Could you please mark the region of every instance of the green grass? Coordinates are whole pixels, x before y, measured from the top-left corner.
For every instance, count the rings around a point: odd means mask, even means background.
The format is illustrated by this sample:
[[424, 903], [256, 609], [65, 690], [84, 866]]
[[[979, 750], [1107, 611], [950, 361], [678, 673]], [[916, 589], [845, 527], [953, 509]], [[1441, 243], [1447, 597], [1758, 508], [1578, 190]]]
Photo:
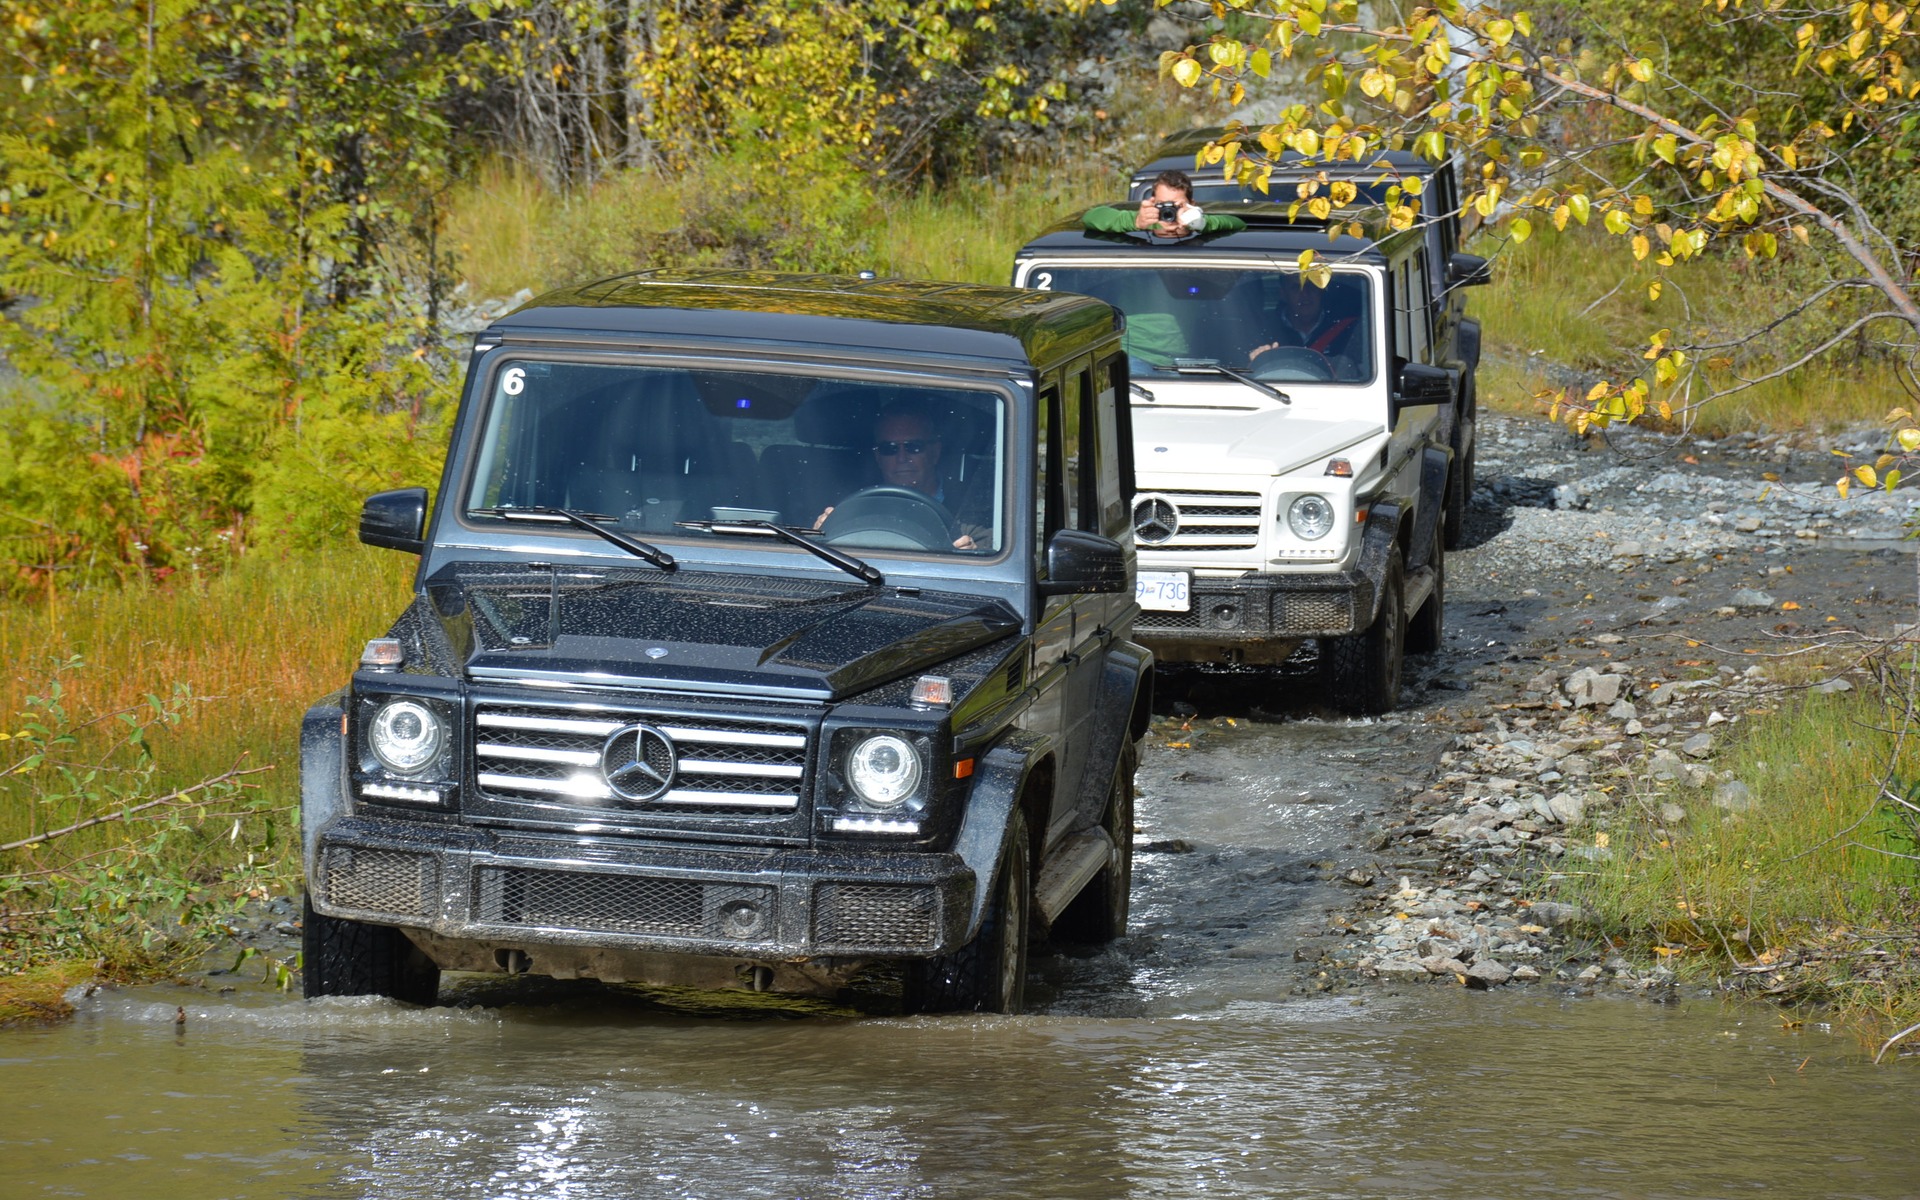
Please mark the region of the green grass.
[[[1631, 379], [1647, 368], [1641, 354], [1655, 330], [1671, 328], [1676, 340], [1706, 342], [1730, 338], [1789, 308], [1823, 276], [1826, 265], [1812, 249], [1788, 248], [1777, 261], [1747, 260], [1741, 253], [1678, 265], [1667, 272], [1668, 285], [1659, 300], [1649, 299], [1652, 264], [1634, 262], [1623, 241], [1586, 229], [1540, 232], [1524, 244], [1506, 246], [1497, 258], [1493, 283], [1472, 293], [1469, 310], [1483, 322], [1486, 345], [1480, 394], [1491, 405], [1511, 411], [1540, 411], [1539, 393], [1567, 384], [1547, 374], [1550, 363], [1617, 380]], [[1851, 340], [1792, 374], [1695, 406], [1705, 393], [1667, 393], [1677, 413], [1673, 426], [1711, 433], [1800, 430], [1816, 434], [1879, 421], [1896, 405], [1908, 404], [1893, 365], [1896, 354], [1876, 344], [1912, 338], [1893, 322], [1880, 322], [1865, 340]], [[1728, 365], [1708, 368], [1705, 382], [1718, 390], [1766, 374], [1846, 323], [1865, 301], [1856, 296], [1818, 309], [1746, 349], [1731, 352]]]
[[[1771, 963], [1790, 950], [1825, 954], [1858, 1002], [1896, 1014], [1920, 1009], [1920, 983], [1913, 963], [1880, 979], [1851, 969], [1874, 958], [1848, 959], [1883, 933], [1910, 934], [1920, 917], [1920, 863], [1911, 858], [1920, 825], [1875, 802], [1890, 762], [1903, 780], [1920, 779], [1920, 752], [1908, 742], [1895, 762], [1897, 710], [1874, 695], [1811, 696], [1755, 720], [1720, 763], [1750, 788], [1755, 803], [1748, 812], [1717, 808], [1709, 788], [1635, 798], [1603, 821], [1611, 855], [1577, 871], [1569, 866], [1563, 892], [1594, 911], [1600, 924], [1679, 961], [1719, 970], [1733, 964]], [[1687, 817], [1670, 825], [1659, 816], [1662, 803], [1680, 802]]]
[[[247, 893], [297, 889], [298, 730], [305, 707], [345, 683], [363, 640], [384, 630], [405, 603], [413, 557], [357, 547], [309, 558], [247, 557], [216, 578], [0, 605], [0, 650], [9, 666], [0, 686], [0, 844], [4, 845], [105, 816], [107, 821], [0, 856], [0, 886], [33, 878], [66, 880], [55, 893], [40, 887], [0, 899], [0, 967], [48, 966], [78, 956], [105, 977], [137, 978], [172, 973], [195, 952], [195, 931], [179, 928], [190, 910], [204, 914]], [[243, 777], [249, 787], [205, 808], [120, 817], [128, 806], [234, 769], [262, 769]], [[150, 760], [122, 742], [129, 730], [113, 713], [151, 711], [146, 696], [168, 697], [179, 684], [192, 690], [183, 720], [150, 728]], [[32, 698], [49, 699], [56, 674], [73, 742], [49, 747], [43, 763], [32, 762], [33, 744], [19, 735], [33, 723], [53, 724]], [[73, 655], [85, 661], [78, 669], [54, 670]]]
[[[723, 231], [708, 233], [682, 223], [720, 217], [714, 200], [730, 186], [716, 165], [666, 177], [639, 170], [613, 174], [590, 188], [561, 193], [505, 163], [486, 164], [453, 198], [448, 231], [470, 297], [506, 297], [525, 287], [537, 293], [564, 284], [647, 268], [761, 265], [770, 248], [755, 239], [766, 236], [749, 214], [727, 213]], [[1125, 178], [1097, 157], [1076, 157], [1067, 162], [1020, 165], [1001, 175], [943, 189], [879, 190], [825, 216], [847, 236], [821, 248], [821, 261], [809, 261], [804, 246], [788, 246], [789, 261], [776, 264], [802, 269], [842, 269], [858, 265], [889, 275], [1006, 284], [1015, 250], [1045, 225], [1070, 211], [1121, 195]]]

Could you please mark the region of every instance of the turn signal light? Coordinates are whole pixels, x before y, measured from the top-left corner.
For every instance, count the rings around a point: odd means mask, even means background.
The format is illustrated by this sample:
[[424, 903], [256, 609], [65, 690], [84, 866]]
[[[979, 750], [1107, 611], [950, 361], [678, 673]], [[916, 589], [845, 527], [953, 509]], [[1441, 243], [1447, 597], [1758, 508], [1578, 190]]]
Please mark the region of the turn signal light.
[[909, 700], [910, 705], [917, 707], [947, 707], [951, 705], [952, 693], [951, 682], [948, 677], [928, 676], [921, 676], [914, 685]]
[[1324, 475], [1332, 477], [1351, 478], [1354, 474], [1351, 462], [1343, 458], [1334, 458], [1329, 460]]
[[379, 670], [390, 670], [399, 667], [404, 662], [404, 650], [400, 640], [391, 638], [375, 638], [367, 642], [360, 659], [361, 666]]

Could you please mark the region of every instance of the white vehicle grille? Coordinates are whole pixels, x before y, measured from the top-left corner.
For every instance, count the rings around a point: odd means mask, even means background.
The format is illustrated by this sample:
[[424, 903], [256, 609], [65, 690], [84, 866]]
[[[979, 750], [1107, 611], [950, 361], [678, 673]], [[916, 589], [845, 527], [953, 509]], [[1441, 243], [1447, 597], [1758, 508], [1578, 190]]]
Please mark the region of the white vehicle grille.
[[[1259, 545], [1263, 506], [1262, 495], [1252, 492], [1213, 492], [1189, 490], [1160, 490], [1144, 493], [1136, 500], [1135, 517], [1137, 544], [1146, 551], [1212, 552], [1253, 550]], [[1174, 508], [1178, 523], [1172, 536], [1155, 539], [1148, 530], [1144, 505], [1161, 498]]]
[[[808, 737], [802, 728], [756, 721], [646, 713], [561, 713], [529, 707], [482, 706], [475, 715], [474, 749], [478, 790], [489, 799], [574, 803], [589, 807], [633, 810], [689, 810], [775, 813], [796, 810], [804, 790]], [[612, 734], [636, 725], [650, 726], [671, 741], [676, 759], [668, 788], [658, 796], [640, 803], [623, 799], [608, 785], [602, 755]]]

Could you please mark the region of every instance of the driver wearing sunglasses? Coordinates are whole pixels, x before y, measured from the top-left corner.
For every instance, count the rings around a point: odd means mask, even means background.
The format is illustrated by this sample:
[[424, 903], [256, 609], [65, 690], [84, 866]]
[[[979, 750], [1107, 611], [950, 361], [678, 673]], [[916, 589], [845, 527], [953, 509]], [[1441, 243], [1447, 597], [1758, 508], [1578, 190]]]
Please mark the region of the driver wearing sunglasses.
[[[882, 410], [875, 424], [872, 454], [881, 481], [884, 485], [913, 489], [952, 511], [957, 499], [949, 496], [947, 481], [939, 470], [943, 449], [941, 437], [929, 414], [916, 405], [896, 404]], [[979, 548], [974, 535], [986, 530], [962, 522], [960, 536], [952, 542], [956, 549], [968, 550]], [[829, 506], [816, 521], [814, 526], [817, 530], [835, 509]]]

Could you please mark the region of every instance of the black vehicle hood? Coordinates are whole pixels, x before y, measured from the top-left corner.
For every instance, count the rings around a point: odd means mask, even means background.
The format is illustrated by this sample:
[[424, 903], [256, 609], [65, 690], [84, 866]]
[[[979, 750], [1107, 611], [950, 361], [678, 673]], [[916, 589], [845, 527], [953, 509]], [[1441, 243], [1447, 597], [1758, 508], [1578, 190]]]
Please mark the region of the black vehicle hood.
[[707, 572], [595, 569], [456, 568], [429, 580], [425, 602], [470, 678], [680, 688], [837, 701], [933, 666], [1003, 637], [1020, 626], [1018, 614], [998, 600], [966, 595]]

